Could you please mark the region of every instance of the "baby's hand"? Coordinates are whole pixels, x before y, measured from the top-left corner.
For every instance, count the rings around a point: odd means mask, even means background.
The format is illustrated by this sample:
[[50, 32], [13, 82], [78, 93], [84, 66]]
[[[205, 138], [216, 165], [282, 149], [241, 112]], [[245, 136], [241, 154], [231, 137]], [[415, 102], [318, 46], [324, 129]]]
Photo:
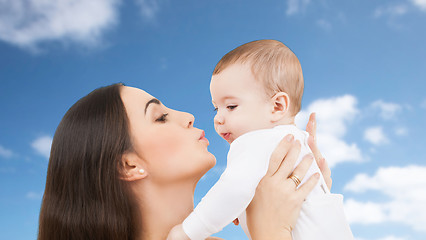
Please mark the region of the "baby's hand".
[[182, 224], [180, 224], [175, 226], [174, 226], [169, 233], [167, 240], [190, 240], [190, 239], [186, 234], [183, 229]]

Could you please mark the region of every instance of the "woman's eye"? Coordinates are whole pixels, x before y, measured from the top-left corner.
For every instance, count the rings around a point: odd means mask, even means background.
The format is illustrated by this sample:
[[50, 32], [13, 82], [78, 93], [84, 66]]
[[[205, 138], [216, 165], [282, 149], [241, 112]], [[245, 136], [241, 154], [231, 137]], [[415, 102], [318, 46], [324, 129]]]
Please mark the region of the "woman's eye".
[[168, 114], [166, 113], [164, 114], [162, 114], [161, 117], [158, 118], [154, 121], [159, 122], [165, 122], [166, 120], [166, 118]]
[[230, 105], [226, 107], [229, 109], [230, 110], [234, 110], [238, 105]]

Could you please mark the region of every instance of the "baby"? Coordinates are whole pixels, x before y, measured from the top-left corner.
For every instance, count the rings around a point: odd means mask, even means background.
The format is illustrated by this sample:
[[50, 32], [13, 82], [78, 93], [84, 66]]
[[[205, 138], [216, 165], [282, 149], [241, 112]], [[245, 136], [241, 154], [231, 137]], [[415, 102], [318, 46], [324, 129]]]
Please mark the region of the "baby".
[[[217, 113], [214, 119], [215, 131], [230, 144], [230, 148], [227, 159], [227, 167], [216, 184], [209, 191], [193, 211], [184, 221], [181, 227], [174, 228], [169, 235], [168, 239], [177, 239], [181, 236], [187, 239], [196, 240], [204, 239], [217, 232], [237, 218], [247, 236], [251, 239], [247, 226], [245, 211], [254, 196], [256, 187], [267, 171], [271, 154], [282, 138], [288, 134], [292, 134], [301, 144], [301, 150], [297, 164], [301, 161], [302, 157], [311, 152], [307, 143], [308, 133], [297, 128], [294, 123], [295, 115], [300, 111], [304, 85], [301, 66], [295, 54], [281, 42], [273, 40], [259, 40], [242, 45], [228, 53], [219, 61], [214, 70], [210, 85], [212, 101]], [[354, 239], [343, 212], [343, 196], [336, 194], [331, 194], [322, 176], [319, 181], [304, 203], [296, 225], [292, 232], [293, 240], [336, 240]], [[304, 179], [308, 179], [313, 174], [320, 171], [314, 160]], [[296, 175], [292, 179], [297, 186], [301, 182]]]

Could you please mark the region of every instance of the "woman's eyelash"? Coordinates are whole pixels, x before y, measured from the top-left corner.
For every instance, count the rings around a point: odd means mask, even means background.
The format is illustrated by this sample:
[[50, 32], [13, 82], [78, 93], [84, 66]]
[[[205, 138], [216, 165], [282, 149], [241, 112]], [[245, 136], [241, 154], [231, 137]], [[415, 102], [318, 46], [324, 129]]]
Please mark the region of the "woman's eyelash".
[[166, 116], [167, 118], [168, 113], [164, 113], [166, 114], [161, 114], [163, 115], [155, 120], [157, 122], [165, 122], [166, 120]]
[[216, 112], [217, 110], [218, 112], [218, 108], [216, 107], [212, 110]]

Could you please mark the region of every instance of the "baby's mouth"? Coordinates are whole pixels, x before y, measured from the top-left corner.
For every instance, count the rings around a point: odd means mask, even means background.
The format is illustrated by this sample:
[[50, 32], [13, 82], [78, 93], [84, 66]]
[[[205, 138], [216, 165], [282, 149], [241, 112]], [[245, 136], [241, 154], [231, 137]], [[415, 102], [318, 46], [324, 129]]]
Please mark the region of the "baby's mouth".
[[232, 134], [228, 133], [223, 133], [221, 134], [224, 139], [229, 142], [230, 138], [230, 135]]

